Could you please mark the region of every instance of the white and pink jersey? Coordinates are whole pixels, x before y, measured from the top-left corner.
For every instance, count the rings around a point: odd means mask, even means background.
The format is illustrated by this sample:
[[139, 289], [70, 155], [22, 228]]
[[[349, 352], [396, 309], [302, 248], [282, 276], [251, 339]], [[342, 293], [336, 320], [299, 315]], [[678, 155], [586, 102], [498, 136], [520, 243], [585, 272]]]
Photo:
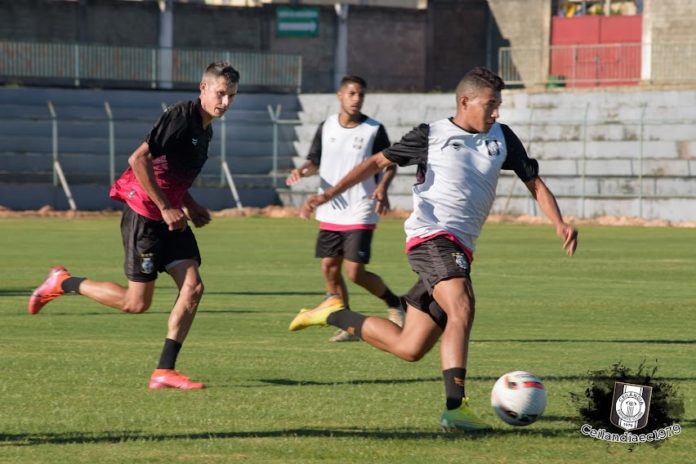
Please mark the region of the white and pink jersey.
[[386, 157], [400, 166], [418, 164], [417, 182], [413, 187], [413, 212], [404, 224], [407, 237], [407, 250], [432, 237], [444, 235], [471, 253], [475, 250], [476, 240], [492, 206], [501, 169], [513, 170], [524, 183], [538, 176], [538, 165], [536, 160], [529, 158], [521, 142], [507, 126], [495, 123], [487, 133], [470, 133], [458, 126], [450, 119], [443, 119], [430, 124], [421, 124], [403, 137], [401, 141], [384, 151]]
[[[319, 193], [334, 185], [352, 169], [367, 158], [389, 146], [389, 140], [383, 126], [377, 121], [364, 115], [359, 125], [349, 128], [341, 126], [338, 115], [331, 115], [318, 128], [307, 159], [319, 166], [320, 186]], [[372, 197], [379, 180], [379, 176], [374, 176], [352, 187], [334, 198], [329, 202], [318, 207], [316, 213], [316, 218], [320, 223], [320, 229], [334, 231], [364, 229], [373, 229], [380, 218], [375, 209], [375, 202]]]

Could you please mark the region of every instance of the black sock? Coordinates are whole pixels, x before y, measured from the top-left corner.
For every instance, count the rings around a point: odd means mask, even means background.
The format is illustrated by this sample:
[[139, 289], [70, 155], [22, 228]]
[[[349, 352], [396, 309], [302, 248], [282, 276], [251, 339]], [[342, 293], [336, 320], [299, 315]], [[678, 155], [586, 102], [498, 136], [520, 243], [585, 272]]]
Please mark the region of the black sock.
[[452, 368], [443, 371], [446, 397], [446, 408], [449, 410], [458, 408], [462, 403], [465, 393], [465, 389], [464, 385], [466, 374], [466, 368]]
[[172, 339], [166, 338], [157, 369], [174, 369], [179, 352], [182, 346], [182, 344]]
[[61, 283], [62, 290], [66, 293], [75, 293], [79, 294], [79, 285], [87, 278], [79, 277], [69, 277]]
[[333, 313], [328, 316], [327, 321], [330, 325], [343, 329], [352, 335], [355, 335], [361, 338], [361, 333], [362, 327], [367, 316], [352, 311], [348, 309], [344, 309]]
[[396, 295], [387, 287], [385, 287], [385, 292], [380, 298], [384, 300], [389, 308], [399, 308], [401, 303], [400, 298]]

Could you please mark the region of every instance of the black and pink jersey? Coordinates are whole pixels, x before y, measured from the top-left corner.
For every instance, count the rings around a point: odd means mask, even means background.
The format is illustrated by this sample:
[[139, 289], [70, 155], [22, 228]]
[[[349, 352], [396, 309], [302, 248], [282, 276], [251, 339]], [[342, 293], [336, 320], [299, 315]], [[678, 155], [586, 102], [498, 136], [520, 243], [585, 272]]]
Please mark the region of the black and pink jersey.
[[[168, 108], [161, 116], [147, 135], [145, 141], [153, 158], [153, 168], [156, 182], [174, 208], [182, 208], [183, 198], [200, 172], [208, 157], [208, 147], [212, 137], [212, 124], [203, 129], [200, 100], [176, 103]], [[159, 209], [147, 194], [136, 178], [130, 166], [113, 185], [110, 191], [110, 198], [126, 203], [139, 214], [153, 220], [161, 220], [162, 216]]]
[[521, 142], [508, 126], [496, 123], [485, 133], [470, 133], [458, 126], [450, 119], [443, 119], [430, 124], [421, 124], [403, 137], [401, 141], [384, 150], [386, 158], [401, 166], [418, 164], [417, 181], [413, 188], [413, 212], [404, 224], [407, 237], [407, 250], [435, 236], [446, 236], [470, 252], [474, 251], [477, 238], [495, 200], [496, 188], [501, 169], [513, 170], [522, 181], [526, 182], [538, 176], [538, 163], [533, 159], [529, 158]]

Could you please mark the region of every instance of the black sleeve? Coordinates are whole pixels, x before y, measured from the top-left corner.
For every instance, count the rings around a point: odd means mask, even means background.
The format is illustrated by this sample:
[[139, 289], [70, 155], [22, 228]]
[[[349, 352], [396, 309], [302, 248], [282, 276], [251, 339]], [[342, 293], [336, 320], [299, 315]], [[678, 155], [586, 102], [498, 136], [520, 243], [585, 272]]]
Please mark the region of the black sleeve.
[[501, 169], [513, 170], [523, 182], [527, 182], [539, 176], [539, 169], [538, 162], [534, 159], [529, 157], [522, 143], [516, 135], [507, 125], [501, 124], [501, 128], [503, 132], [507, 149], [507, 157]]
[[145, 141], [148, 144], [150, 153], [156, 158], [165, 154], [174, 152], [180, 146], [179, 141], [186, 128], [187, 122], [185, 113], [182, 106], [178, 104], [168, 108], [161, 115], [150, 131], [146, 136]]
[[317, 166], [320, 166], [321, 161], [322, 143], [322, 138], [323, 126], [324, 122], [321, 122], [318, 127], [308, 153], [306, 159], [313, 162], [312, 163]]
[[400, 166], [414, 165], [415, 164], [424, 165], [427, 159], [428, 152], [429, 124], [421, 124], [403, 136], [401, 140], [390, 147], [383, 150], [386, 158]]
[[390, 146], [390, 141], [387, 134], [386, 130], [382, 124], [380, 124], [374, 141], [373, 146], [372, 153], [374, 154], [380, 152], [384, 150]]

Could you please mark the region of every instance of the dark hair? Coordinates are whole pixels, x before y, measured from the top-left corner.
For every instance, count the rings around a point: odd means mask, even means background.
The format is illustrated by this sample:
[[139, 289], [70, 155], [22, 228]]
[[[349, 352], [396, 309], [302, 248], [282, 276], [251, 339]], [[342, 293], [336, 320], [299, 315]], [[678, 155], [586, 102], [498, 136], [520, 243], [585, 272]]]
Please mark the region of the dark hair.
[[228, 82], [233, 84], [239, 82], [240, 75], [238, 71], [233, 68], [229, 62], [223, 61], [216, 61], [209, 64], [206, 69], [202, 77], [203, 81], [207, 77], [216, 77], [214, 78], [224, 77]]
[[456, 93], [458, 97], [465, 94], [469, 94], [483, 88], [489, 88], [499, 92], [506, 87], [501, 77], [485, 67], [476, 67], [466, 73], [457, 86]]
[[340, 83], [340, 88], [348, 84], [353, 83], [357, 84], [361, 86], [365, 89], [367, 88], [367, 84], [365, 80], [362, 78], [358, 76], [354, 75], [347, 75], [342, 78], [342, 79]]

